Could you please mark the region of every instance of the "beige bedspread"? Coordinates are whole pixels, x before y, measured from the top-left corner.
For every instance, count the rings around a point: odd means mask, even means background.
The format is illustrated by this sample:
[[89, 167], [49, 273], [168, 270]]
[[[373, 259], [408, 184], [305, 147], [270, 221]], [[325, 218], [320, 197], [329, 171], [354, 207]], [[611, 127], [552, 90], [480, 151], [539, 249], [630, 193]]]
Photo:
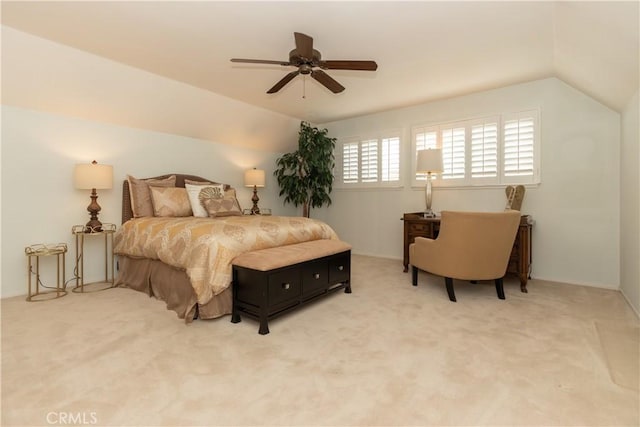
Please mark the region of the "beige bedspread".
[[205, 304], [214, 296], [226, 289], [231, 284], [232, 260], [240, 254], [249, 251], [319, 239], [337, 239], [337, 235], [331, 227], [321, 221], [300, 217], [256, 216], [235, 216], [220, 218], [199, 218], [191, 217], [175, 218], [153, 217], [136, 218], [125, 222], [115, 235], [114, 252], [118, 255], [154, 259], [158, 259], [171, 266], [184, 269], [189, 277], [200, 304]]

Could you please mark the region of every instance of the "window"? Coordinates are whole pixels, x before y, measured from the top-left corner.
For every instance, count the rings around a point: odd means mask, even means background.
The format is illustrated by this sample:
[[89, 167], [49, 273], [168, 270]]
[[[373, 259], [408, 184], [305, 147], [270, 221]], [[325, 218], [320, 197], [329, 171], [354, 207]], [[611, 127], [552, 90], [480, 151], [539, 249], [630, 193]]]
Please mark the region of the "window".
[[535, 125], [534, 118], [524, 113], [519, 115], [512, 115], [508, 117], [504, 124], [504, 172], [507, 177], [514, 177], [531, 176], [534, 172], [534, 141]]
[[486, 178], [497, 177], [498, 169], [498, 153], [497, 149], [498, 145], [498, 122], [492, 122], [488, 123], [483, 123], [472, 125], [471, 130], [471, 178]]
[[360, 143], [361, 160], [360, 164], [361, 178], [361, 182], [366, 183], [378, 182], [378, 140], [367, 140]]
[[[415, 144], [415, 153], [419, 150], [438, 148], [437, 139], [438, 131], [437, 127], [435, 128], [414, 128], [412, 136], [413, 140]], [[416, 173], [415, 176], [417, 181], [425, 181], [427, 174], [423, 173]], [[416, 167], [415, 160], [414, 158], [413, 167], [414, 171]], [[439, 177], [436, 175], [432, 177], [435, 181]]]
[[390, 137], [388, 138], [383, 138], [381, 141], [382, 148], [381, 167], [382, 174], [381, 178], [382, 182], [394, 182], [400, 180], [400, 137]]
[[441, 142], [444, 170], [442, 174], [443, 180], [448, 179], [460, 179], [465, 177], [465, 127], [456, 126], [447, 128], [441, 130]]
[[[539, 183], [539, 143], [538, 110], [487, 117], [432, 126], [419, 126], [412, 129], [413, 156], [411, 169], [415, 171], [417, 151], [428, 148], [441, 148], [443, 153], [443, 173], [434, 175], [434, 185], [451, 186], [497, 185]], [[425, 175], [415, 173], [412, 185], [417, 186], [424, 185]]]
[[377, 137], [365, 138], [347, 138], [338, 144], [339, 150], [341, 146], [342, 156], [337, 156], [336, 179], [336, 188], [399, 186], [401, 170], [400, 157], [400, 132]]
[[358, 157], [359, 151], [358, 149], [359, 145], [357, 142], [353, 142], [349, 143], [345, 143], [343, 146], [342, 165], [342, 174], [344, 183], [357, 183], [359, 178], [358, 174], [359, 166], [359, 155]]

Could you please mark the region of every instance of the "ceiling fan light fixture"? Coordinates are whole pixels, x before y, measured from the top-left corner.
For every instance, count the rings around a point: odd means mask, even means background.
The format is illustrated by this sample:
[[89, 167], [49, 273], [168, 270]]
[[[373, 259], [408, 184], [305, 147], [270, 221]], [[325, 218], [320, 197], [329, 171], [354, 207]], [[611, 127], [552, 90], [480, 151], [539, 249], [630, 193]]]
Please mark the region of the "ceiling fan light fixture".
[[299, 68], [300, 74], [307, 75], [311, 73], [312, 71], [312, 66], [311, 66], [307, 64], [303, 64], [299, 66]]

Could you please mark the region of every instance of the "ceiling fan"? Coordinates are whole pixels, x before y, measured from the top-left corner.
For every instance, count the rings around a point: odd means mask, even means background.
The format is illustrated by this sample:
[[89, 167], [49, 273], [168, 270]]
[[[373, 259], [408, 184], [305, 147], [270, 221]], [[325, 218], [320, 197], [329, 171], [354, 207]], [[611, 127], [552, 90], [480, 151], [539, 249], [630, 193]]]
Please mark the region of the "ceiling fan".
[[271, 94], [279, 91], [295, 77], [299, 74], [305, 75], [309, 75], [334, 93], [341, 93], [345, 88], [339, 83], [322, 70], [324, 69], [347, 70], [374, 71], [378, 68], [375, 61], [361, 60], [321, 60], [321, 53], [313, 48], [313, 38], [302, 33], [294, 32], [296, 48], [290, 51], [289, 56], [289, 61], [282, 61], [232, 58], [230, 62], [265, 64], [272, 64], [284, 66], [293, 66], [299, 69], [289, 73], [266, 92]]

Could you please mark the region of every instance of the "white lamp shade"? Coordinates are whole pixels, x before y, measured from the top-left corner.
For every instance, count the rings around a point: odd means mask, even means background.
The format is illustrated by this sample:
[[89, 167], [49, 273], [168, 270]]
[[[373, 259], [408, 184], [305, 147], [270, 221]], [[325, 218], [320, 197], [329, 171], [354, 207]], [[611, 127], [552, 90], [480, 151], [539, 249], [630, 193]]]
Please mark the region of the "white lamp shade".
[[95, 163], [90, 164], [77, 164], [75, 168], [74, 179], [76, 189], [111, 189], [113, 185], [113, 167], [110, 165], [103, 165]]
[[265, 187], [265, 171], [253, 168], [249, 170], [245, 171], [244, 178], [244, 185], [248, 187]]
[[424, 150], [419, 150], [417, 153], [417, 162], [416, 173], [439, 173], [443, 171], [442, 149], [426, 149]]

